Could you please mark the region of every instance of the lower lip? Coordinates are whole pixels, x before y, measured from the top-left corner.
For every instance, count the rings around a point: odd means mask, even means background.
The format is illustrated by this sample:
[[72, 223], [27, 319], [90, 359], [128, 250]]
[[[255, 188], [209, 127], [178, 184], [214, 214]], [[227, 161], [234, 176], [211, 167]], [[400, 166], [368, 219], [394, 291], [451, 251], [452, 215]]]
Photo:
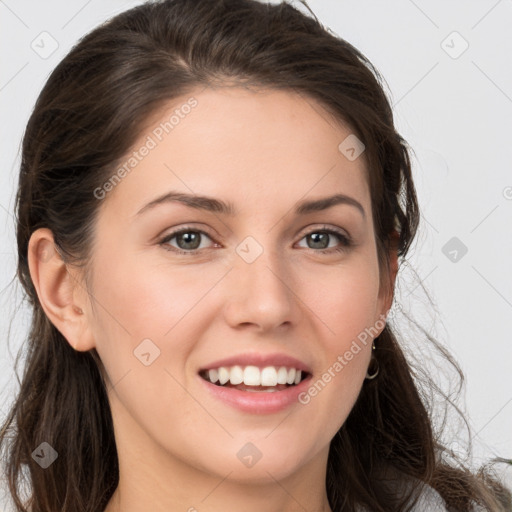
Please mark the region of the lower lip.
[[229, 405], [242, 411], [257, 414], [266, 414], [275, 413], [283, 410], [295, 403], [300, 403], [298, 400], [298, 395], [307, 389], [310, 383], [311, 375], [309, 375], [297, 385], [291, 386], [283, 390], [271, 392], [262, 391], [258, 392], [242, 391], [234, 388], [219, 386], [211, 383], [199, 376], [198, 377], [210, 392], [217, 398]]

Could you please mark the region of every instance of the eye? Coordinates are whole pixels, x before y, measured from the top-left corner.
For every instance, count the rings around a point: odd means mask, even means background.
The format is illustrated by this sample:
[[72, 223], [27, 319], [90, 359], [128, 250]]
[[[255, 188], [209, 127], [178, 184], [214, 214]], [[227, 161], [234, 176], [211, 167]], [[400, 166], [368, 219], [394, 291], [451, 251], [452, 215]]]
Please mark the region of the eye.
[[[205, 237], [212, 240], [210, 236], [204, 231], [185, 227], [167, 235], [159, 243], [167, 250], [176, 252], [182, 254], [193, 254], [203, 248], [201, 245], [202, 238]], [[170, 243], [174, 239], [176, 239], [177, 248]]]
[[[189, 227], [184, 227], [165, 236], [159, 243], [167, 250], [180, 254], [192, 255], [197, 254], [200, 250], [205, 248], [201, 243], [205, 237], [213, 242], [211, 237], [205, 231]], [[308, 248], [315, 252], [326, 253], [326, 254], [347, 251], [353, 244], [351, 238], [342, 232], [335, 229], [325, 226], [321, 228], [311, 231], [304, 236], [301, 240], [307, 239], [311, 244]], [[338, 239], [338, 246], [329, 246], [332, 239]], [[176, 245], [170, 242], [175, 241]]]
[[[340, 252], [348, 250], [352, 245], [352, 241], [349, 236], [338, 230], [324, 226], [323, 228], [311, 231], [304, 236], [302, 240], [306, 239], [306, 240], [310, 241], [313, 247], [308, 247], [322, 253]], [[329, 242], [334, 238], [338, 239], [340, 246], [329, 247]]]

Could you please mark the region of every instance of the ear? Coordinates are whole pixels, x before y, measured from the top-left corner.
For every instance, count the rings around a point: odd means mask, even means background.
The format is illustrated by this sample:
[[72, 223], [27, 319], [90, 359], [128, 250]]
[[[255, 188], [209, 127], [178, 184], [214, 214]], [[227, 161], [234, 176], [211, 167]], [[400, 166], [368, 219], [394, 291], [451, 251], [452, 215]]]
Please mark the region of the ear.
[[78, 274], [71, 269], [64, 261], [56, 248], [52, 232], [46, 228], [40, 228], [33, 233], [28, 244], [28, 261], [31, 278], [43, 310], [51, 322], [61, 333], [76, 351], [86, 351], [95, 347], [88, 320], [91, 311], [87, 293], [84, 286], [79, 281]]
[[398, 251], [399, 233], [394, 230], [390, 237], [390, 241], [388, 249], [389, 265], [389, 273], [385, 277], [384, 282], [385, 284], [382, 288], [379, 295], [380, 307], [379, 314], [386, 316], [392, 305], [394, 296], [395, 283], [398, 270]]

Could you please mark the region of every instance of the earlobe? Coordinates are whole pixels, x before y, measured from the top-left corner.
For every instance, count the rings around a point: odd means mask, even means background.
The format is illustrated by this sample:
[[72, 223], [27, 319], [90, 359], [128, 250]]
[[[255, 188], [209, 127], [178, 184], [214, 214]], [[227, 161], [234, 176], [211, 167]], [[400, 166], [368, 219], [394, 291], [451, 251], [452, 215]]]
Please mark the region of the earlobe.
[[30, 239], [28, 247], [28, 261], [31, 278], [37, 293], [41, 305], [46, 315], [52, 323], [61, 333], [75, 350], [84, 351], [94, 348], [94, 341], [91, 335], [86, 312], [86, 303], [77, 302], [76, 295], [86, 296], [84, 293], [76, 294], [77, 288], [81, 286], [76, 279], [70, 272], [68, 266], [56, 249], [52, 232], [46, 228], [40, 228], [33, 233]]

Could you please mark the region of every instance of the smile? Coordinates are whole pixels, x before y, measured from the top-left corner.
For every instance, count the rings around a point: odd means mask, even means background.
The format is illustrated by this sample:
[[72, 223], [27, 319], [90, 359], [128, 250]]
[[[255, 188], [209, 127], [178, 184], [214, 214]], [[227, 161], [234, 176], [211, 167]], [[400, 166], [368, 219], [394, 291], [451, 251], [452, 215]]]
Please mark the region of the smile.
[[206, 370], [200, 372], [201, 377], [213, 384], [220, 386], [235, 387], [240, 390], [257, 392], [262, 391], [272, 392], [281, 390], [291, 386], [299, 384], [303, 378], [307, 377], [307, 371], [303, 374], [302, 370], [294, 368], [269, 366], [262, 368], [252, 365], [245, 366], [235, 365], [230, 367], [223, 366]]

